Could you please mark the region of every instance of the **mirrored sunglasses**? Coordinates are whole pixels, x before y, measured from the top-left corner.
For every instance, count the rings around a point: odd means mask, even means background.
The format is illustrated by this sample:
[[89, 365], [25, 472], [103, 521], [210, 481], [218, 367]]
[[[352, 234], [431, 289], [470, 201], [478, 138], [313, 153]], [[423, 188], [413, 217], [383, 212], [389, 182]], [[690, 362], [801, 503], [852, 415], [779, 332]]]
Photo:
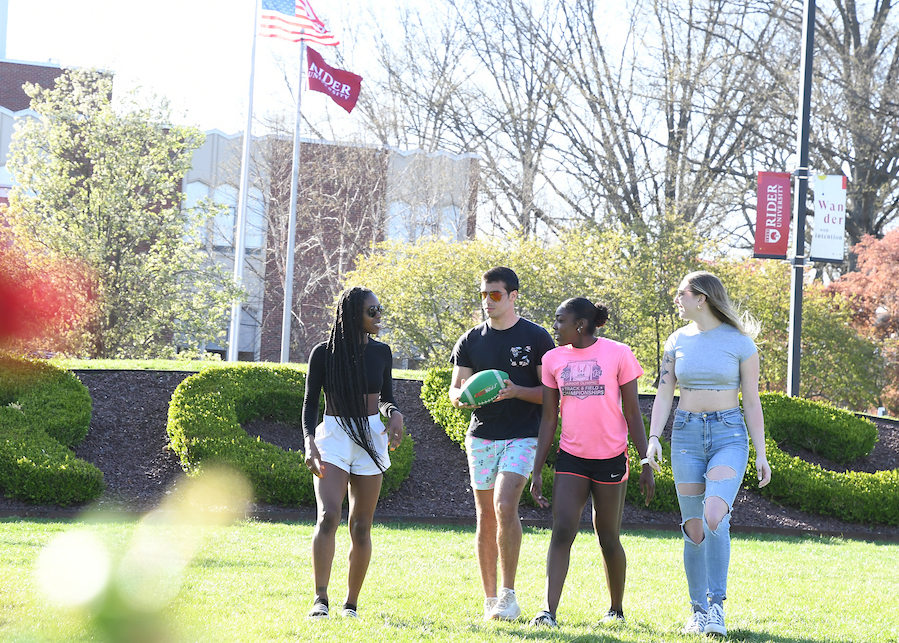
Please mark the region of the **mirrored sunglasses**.
[[501, 291], [480, 291], [480, 296], [482, 300], [486, 299], [489, 296], [492, 301], [497, 302], [501, 301], [504, 293]]

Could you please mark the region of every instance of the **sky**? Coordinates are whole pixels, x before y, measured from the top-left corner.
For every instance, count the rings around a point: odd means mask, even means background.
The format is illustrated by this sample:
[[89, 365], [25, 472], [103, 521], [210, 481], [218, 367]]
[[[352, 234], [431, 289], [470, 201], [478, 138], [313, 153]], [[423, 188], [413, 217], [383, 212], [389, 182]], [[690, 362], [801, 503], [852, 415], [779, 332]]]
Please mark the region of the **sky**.
[[[170, 100], [174, 122], [232, 134], [243, 131], [246, 125], [255, 0], [154, 0], [150, 2], [131, 2], [127, 0], [9, 0], [6, 56], [8, 60], [59, 64], [65, 67], [97, 67], [115, 72], [115, 93], [127, 92], [138, 86]], [[291, 79], [297, 78], [300, 45], [270, 38], [257, 38], [254, 114], [285, 111], [292, 114], [295, 107], [282, 70], [288, 60], [294, 63]], [[312, 0], [316, 12], [348, 49], [339, 15], [344, 5], [365, 6], [368, 0]], [[329, 100], [324, 94], [306, 93], [303, 102], [303, 113], [312, 116]], [[330, 47], [318, 47], [328, 63], [337, 65]]]

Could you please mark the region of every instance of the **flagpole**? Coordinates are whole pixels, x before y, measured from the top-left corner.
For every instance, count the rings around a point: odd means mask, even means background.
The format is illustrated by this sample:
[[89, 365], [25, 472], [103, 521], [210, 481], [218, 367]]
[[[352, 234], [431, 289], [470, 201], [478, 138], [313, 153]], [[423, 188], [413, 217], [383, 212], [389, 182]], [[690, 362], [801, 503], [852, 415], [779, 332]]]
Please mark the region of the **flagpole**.
[[[239, 288], [243, 288], [243, 271], [245, 260], [245, 235], [248, 192], [250, 149], [251, 151], [256, 43], [258, 27], [258, 0], [254, 0], [253, 7], [254, 14], [248, 101], [246, 127], [244, 132], [238, 205], [236, 215], [236, 226], [234, 256], [234, 284]], [[227, 357], [228, 362], [238, 362], [242, 301], [234, 300], [232, 304]]]
[[303, 89], [303, 81], [305, 73], [304, 64], [306, 44], [304, 39], [301, 46], [300, 69], [295, 123], [292, 173], [286, 261], [285, 262], [284, 289], [284, 299], [282, 320], [281, 363], [286, 363], [290, 361], [290, 332], [291, 328], [294, 272], [294, 261], [299, 174], [300, 147], [301, 104]]

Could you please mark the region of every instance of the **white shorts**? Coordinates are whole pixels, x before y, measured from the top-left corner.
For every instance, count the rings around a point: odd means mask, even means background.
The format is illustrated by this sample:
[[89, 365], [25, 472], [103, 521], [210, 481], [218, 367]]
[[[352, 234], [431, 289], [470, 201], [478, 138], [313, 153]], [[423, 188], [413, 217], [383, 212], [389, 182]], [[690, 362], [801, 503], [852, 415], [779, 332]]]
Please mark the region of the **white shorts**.
[[[358, 475], [377, 475], [382, 473], [370, 455], [351, 438], [336, 416], [323, 415], [323, 422], [316, 427], [314, 439], [322, 461], [334, 465], [351, 474]], [[371, 429], [373, 446], [386, 470], [390, 465], [388, 446], [389, 436], [379, 414], [367, 417]]]

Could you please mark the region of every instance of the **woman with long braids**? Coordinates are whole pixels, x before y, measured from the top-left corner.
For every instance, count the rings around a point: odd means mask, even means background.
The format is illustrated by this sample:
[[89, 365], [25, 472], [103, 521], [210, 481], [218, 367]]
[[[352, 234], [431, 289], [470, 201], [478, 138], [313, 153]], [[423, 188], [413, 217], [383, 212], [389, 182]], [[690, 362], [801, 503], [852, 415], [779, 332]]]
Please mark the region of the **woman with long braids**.
[[[384, 472], [390, 465], [388, 446], [394, 450], [403, 438], [403, 416], [397, 409], [393, 398], [392, 355], [389, 346], [374, 339], [381, 329], [382, 308], [374, 292], [356, 286], [343, 292], [338, 301], [329, 339], [313, 348], [309, 358], [303, 413], [303, 428], [305, 435], [305, 463], [312, 473], [317, 503], [317, 522], [312, 541], [312, 555], [315, 595], [309, 618], [327, 618], [329, 614], [328, 588], [335, 549], [336, 531], [340, 521], [343, 502], [349, 492], [349, 529], [351, 538], [347, 591], [341, 615], [356, 618], [358, 597], [371, 559], [371, 528]], [[325, 398], [324, 421], [318, 425], [319, 399], [323, 389]], [[380, 415], [388, 418], [386, 428]]]
[[[740, 314], [733, 305], [721, 281], [713, 274], [703, 271], [687, 274], [679, 285], [674, 299], [680, 318], [692, 322], [674, 331], [665, 343], [657, 392], [652, 410], [647, 457], [651, 466], [658, 471], [657, 459], [662, 453], [659, 440], [670, 414], [675, 387], [679, 387], [680, 395], [674, 418], [671, 442], [672, 469], [681, 512], [684, 543], [683, 558], [692, 612], [683, 629], [685, 634], [703, 634], [726, 635], [723, 604], [725, 599], [730, 556], [730, 514], [748, 464], [750, 437], [756, 452], [755, 466], [759, 487], [765, 486], [771, 480], [771, 469], [766, 458], [764, 421], [759, 392], [759, 353], [753, 340], [760, 326], [748, 313]], [[739, 397], [742, 392], [742, 411]]]

